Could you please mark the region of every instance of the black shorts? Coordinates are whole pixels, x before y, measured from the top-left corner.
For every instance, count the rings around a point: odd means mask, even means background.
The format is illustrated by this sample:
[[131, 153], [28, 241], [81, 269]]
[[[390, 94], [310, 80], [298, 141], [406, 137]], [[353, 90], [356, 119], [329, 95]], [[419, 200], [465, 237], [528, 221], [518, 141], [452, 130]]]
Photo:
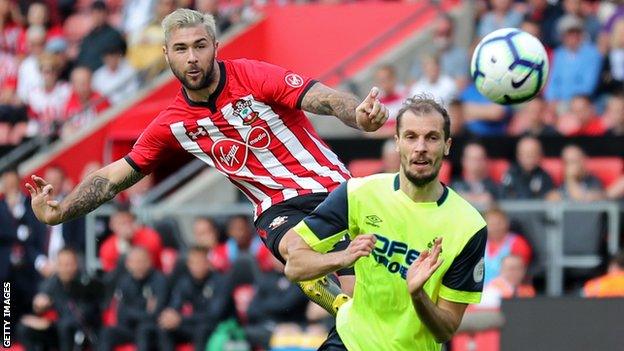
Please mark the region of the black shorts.
[[346, 347], [342, 341], [334, 326], [330, 331], [327, 338], [321, 346], [316, 351], [348, 351]]
[[[328, 193], [313, 193], [292, 198], [272, 206], [260, 215], [255, 222], [255, 226], [258, 234], [265, 244], [275, 257], [283, 263], [286, 263], [279, 252], [279, 244], [282, 238], [287, 232], [315, 209], [328, 195]], [[338, 243], [333, 251], [338, 251], [343, 250], [348, 246], [349, 240], [343, 240]], [[339, 271], [340, 275], [353, 275], [353, 268]]]

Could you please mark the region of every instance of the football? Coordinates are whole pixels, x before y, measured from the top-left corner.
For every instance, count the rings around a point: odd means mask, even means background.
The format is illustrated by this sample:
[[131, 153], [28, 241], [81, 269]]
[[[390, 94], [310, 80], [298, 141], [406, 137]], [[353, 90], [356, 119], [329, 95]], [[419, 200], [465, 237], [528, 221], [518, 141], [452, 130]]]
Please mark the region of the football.
[[478, 91], [493, 102], [506, 105], [528, 101], [537, 95], [546, 83], [549, 69], [548, 57], [545, 49], [539, 39], [524, 31], [514, 28], [504, 28], [495, 31], [484, 37], [476, 47], [472, 57], [470, 69], [472, 78]]

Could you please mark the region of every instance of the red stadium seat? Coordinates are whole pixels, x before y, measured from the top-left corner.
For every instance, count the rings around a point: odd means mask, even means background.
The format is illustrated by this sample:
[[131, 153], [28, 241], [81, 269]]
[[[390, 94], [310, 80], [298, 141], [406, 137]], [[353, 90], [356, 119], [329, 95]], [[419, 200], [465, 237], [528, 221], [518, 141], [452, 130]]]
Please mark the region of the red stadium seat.
[[559, 158], [544, 158], [541, 163], [541, 167], [550, 175], [554, 182], [557, 187], [562, 183], [564, 174], [564, 169], [562, 160]]
[[624, 159], [617, 157], [594, 157], [588, 159], [586, 165], [590, 173], [599, 178], [605, 187], [610, 185], [621, 176], [624, 170]]
[[460, 333], [453, 337], [451, 343], [453, 351], [469, 351], [473, 350], [484, 351], [500, 351], [500, 332], [496, 330], [491, 330], [472, 334], [464, 333]]
[[490, 178], [496, 183], [500, 183], [504, 174], [508, 169], [510, 165], [509, 161], [505, 159], [490, 159], [488, 163], [489, 173]]
[[348, 168], [351, 173], [353, 177], [364, 177], [378, 172], [382, 170], [383, 164], [380, 159], [357, 159], [359, 160], [354, 160], [350, 162]]

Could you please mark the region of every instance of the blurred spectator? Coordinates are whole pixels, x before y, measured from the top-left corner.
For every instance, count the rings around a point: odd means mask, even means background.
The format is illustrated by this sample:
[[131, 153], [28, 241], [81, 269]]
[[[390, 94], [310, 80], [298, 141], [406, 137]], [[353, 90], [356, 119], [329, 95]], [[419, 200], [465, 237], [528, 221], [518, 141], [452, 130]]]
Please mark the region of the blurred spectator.
[[397, 149], [396, 143], [394, 139], [389, 139], [384, 142], [382, 148], [382, 152], [381, 156], [382, 164], [382, 169], [378, 172], [383, 173], [398, 173], [400, 166], [400, 158]]
[[130, 64], [139, 71], [147, 70], [146, 75], [147, 79], [154, 77], [165, 69], [167, 65], [162, 49], [165, 42], [164, 33], [161, 26], [161, 22], [164, 17], [175, 10], [176, 6], [175, 0], [158, 0], [155, 10], [156, 12], [155, 17], [150, 24], [141, 31], [134, 34], [128, 37], [128, 50], [127, 57]]
[[102, 59], [105, 52], [111, 48], [122, 48], [126, 45], [121, 33], [107, 23], [108, 10], [104, 1], [100, 0], [95, 0], [91, 6], [91, 14], [93, 25], [92, 29], [87, 36], [84, 37], [80, 45], [79, 54], [77, 58], [77, 65], [89, 67], [93, 72], [103, 65]]
[[46, 33], [44, 27], [40, 26], [30, 26], [26, 33], [27, 47], [29, 55], [23, 60], [19, 67], [17, 86], [17, 95], [22, 102], [28, 102], [28, 95], [35, 89], [43, 86], [43, 78], [39, 63], [39, 58], [44, 51], [46, 39]]
[[494, 136], [505, 135], [508, 124], [513, 112], [511, 107], [493, 103], [485, 97], [479, 93], [473, 82], [462, 92], [460, 97], [463, 107], [463, 115], [465, 122], [465, 127], [470, 134], [481, 136]]
[[114, 270], [117, 266], [119, 258], [130, 250], [134, 246], [143, 247], [151, 254], [151, 262], [156, 268], [160, 269], [160, 255], [162, 251], [162, 242], [159, 234], [152, 229], [141, 225], [136, 221], [136, 217], [128, 210], [122, 208], [112, 215], [109, 222], [109, 226], [113, 232], [102, 244], [100, 248], [100, 259], [104, 270], [108, 272]]
[[100, 334], [98, 351], [112, 351], [116, 345], [134, 342], [138, 351], [147, 351], [156, 346], [157, 325], [156, 320], [165, 306], [167, 295], [167, 282], [165, 277], [160, 273], [152, 268], [150, 254], [145, 248], [136, 246], [130, 249], [126, 258], [125, 263], [128, 273], [121, 278], [117, 286], [117, 294], [119, 301], [117, 312], [117, 325], [104, 328]]
[[436, 101], [442, 102], [445, 106], [457, 96], [457, 87], [455, 81], [449, 76], [442, 74], [440, 70], [440, 58], [437, 56], [425, 56], [422, 61], [424, 76], [414, 83], [410, 88], [409, 96], [413, 96], [424, 93], [432, 95]]
[[592, 102], [588, 96], [578, 95], [571, 100], [570, 105], [569, 112], [559, 117], [557, 124], [558, 129], [563, 135], [570, 136], [599, 136], [604, 134], [606, 130], [602, 120], [596, 114]]
[[598, 81], [602, 58], [596, 46], [584, 38], [584, 32], [583, 21], [578, 17], [571, 15], [564, 15], [558, 23], [558, 31], [561, 35], [563, 44], [555, 50], [550, 75], [550, 79], [545, 90], [545, 96], [548, 101], [554, 103], [566, 103], [577, 95], [589, 95], [593, 93]]
[[27, 350], [37, 350], [56, 345], [60, 351], [69, 351], [84, 347], [87, 342], [92, 345], [95, 340], [95, 332], [99, 325], [99, 288], [97, 284], [86, 277], [81, 276], [79, 268], [79, 259], [77, 253], [68, 248], [63, 248], [58, 255], [56, 274], [45, 281], [40, 291], [33, 299], [33, 310], [36, 315], [30, 315], [24, 316], [18, 329], [18, 333], [22, 342]]
[[483, 208], [489, 208], [499, 196], [499, 191], [498, 187], [488, 175], [488, 156], [485, 148], [480, 144], [472, 142], [465, 145], [463, 150], [462, 161], [462, 175], [461, 179], [457, 179], [452, 183], [451, 187], [467, 200], [474, 205]]
[[[23, 193], [20, 188], [20, 178], [16, 170], [7, 170], [2, 173], [1, 181], [0, 212], [0, 281], [11, 282], [12, 296], [11, 307], [12, 305], [11, 316], [13, 325], [17, 325], [17, 318], [29, 310], [32, 299], [36, 291], [39, 275], [35, 268], [36, 257], [43, 252], [46, 229], [44, 225], [36, 219], [30, 205], [30, 198]], [[50, 275], [54, 269], [50, 266], [46, 266], [45, 275]]]
[[17, 103], [15, 92], [16, 92], [19, 64], [13, 55], [2, 52], [0, 52], [0, 104], [10, 104], [12, 105]]
[[203, 13], [208, 13], [214, 16], [216, 24], [217, 32], [217, 36], [224, 32], [233, 24], [230, 18], [226, 14], [221, 11], [219, 7], [220, 3], [218, 0], [195, 0], [195, 9]]
[[[49, 227], [49, 232], [47, 239], [44, 243], [47, 250], [45, 254], [41, 256], [38, 260], [51, 260], [53, 263], [56, 259], [57, 253], [64, 247], [70, 248], [83, 255], [85, 251], [85, 222], [84, 218], [78, 218], [71, 221]], [[58, 166], [50, 166], [45, 170], [44, 177], [54, 188], [53, 192], [50, 194], [52, 199], [60, 202], [68, 193], [66, 181], [67, 181], [65, 170]]]
[[522, 14], [512, 8], [513, 0], [490, 0], [491, 10], [489, 11], [481, 18], [477, 28], [477, 34], [479, 38], [482, 38], [488, 34], [498, 29], [510, 27], [518, 28], [522, 20]]
[[624, 95], [619, 94], [610, 97], [607, 104], [604, 114], [601, 118], [608, 129], [605, 135], [608, 136], [624, 136]]
[[35, 1], [30, 3], [27, 13], [26, 18], [28, 29], [32, 26], [41, 26], [45, 28], [46, 34], [46, 39], [50, 40], [52, 38], [59, 37], [63, 37], [63, 29], [58, 23], [54, 23], [50, 17], [50, 11], [48, 3], [44, 2]]
[[389, 119], [393, 123], [386, 123], [393, 134], [397, 112], [403, 107], [403, 102], [406, 97], [405, 92], [405, 87], [401, 86], [398, 81], [395, 67], [390, 64], [385, 64], [378, 68], [375, 73], [375, 84], [380, 90], [379, 100], [388, 108], [389, 114]]
[[172, 290], [171, 298], [167, 308], [162, 311], [158, 318], [158, 337], [160, 350], [175, 350], [176, 343], [192, 341], [195, 350], [204, 350], [208, 339], [217, 322], [212, 313], [214, 309], [213, 305], [220, 302], [218, 294], [223, 292], [222, 278], [211, 270], [210, 264], [207, 259], [207, 248], [195, 246], [188, 251], [186, 265], [190, 274], [178, 279]]
[[565, 15], [570, 15], [575, 16], [582, 20], [585, 32], [589, 35], [589, 37], [592, 42], [596, 42], [599, 33], [601, 29], [601, 25], [597, 17], [586, 9], [590, 6], [585, 5], [590, 1], [584, 0], [563, 0], [562, 5]]
[[199, 217], [194, 220], [193, 225], [193, 231], [194, 245], [201, 247], [207, 250], [211, 250], [219, 244], [220, 234], [219, 229], [216, 223], [212, 218], [208, 217]]
[[[435, 54], [439, 57], [440, 68], [442, 75], [451, 77], [455, 82], [455, 86], [460, 90], [464, 88], [468, 82], [467, 77], [469, 71], [468, 66], [468, 54], [465, 49], [455, 44], [454, 35], [455, 26], [453, 19], [450, 15], [443, 13], [438, 17], [433, 25], [434, 30], [432, 42]], [[421, 78], [422, 72], [421, 62], [415, 62], [412, 66], [410, 74], [411, 78], [416, 80]]]
[[60, 62], [61, 69], [60, 71], [59, 78], [64, 81], [69, 81], [71, 72], [73, 70], [74, 64], [69, 58], [67, 54], [68, 44], [66, 40], [60, 37], [56, 37], [49, 40], [46, 44], [45, 48], [45, 52], [55, 55]]
[[510, 134], [515, 135], [524, 136], [543, 137], [560, 136], [559, 132], [551, 125], [547, 121], [551, 119], [548, 107], [542, 96], [537, 96], [526, 103], [518, 110], [513, 119], [512, 125], [510, 127]]
[[512, 165], [502, 178], [502, 198], [507, 199], [542, 199], [555, 187], [552, 178], [540, 166], [543, 157], [542, 146], [539, 140], [533, 137], [524, 137], [517, 143], [516, 159], [517, 163]]
[[217, 246], [210, 253], [210, 260], [212, 265], [220, 272], [226, 272], [230, 270], [241, 254], [251, 255], [259, 267], [263, 270], [268, 270], [272, 268], [272, 263], [271, 259], [272, 255], [262, 242], [258, 235], [255, 235], [254, 230], [250, 223], [249, 219], [244, 215], [237, 215], [230, 218], [228, 222], [226, 231], [228, 238], [226, 242]]
[[484, 285], [486, 285], [491, 281], [500, 275], [503, 261], [505, 257], [512, 255], [517, 256], [521, 258], [525, 266], [528, 266], [531, 260], [532, 250], [527, 241], [520, 235], [510, 231], [510, 225], [509, 220], [505, 212], [498, 208], [492, 208], [486, 212], [485, 217], [488, 229], [488, 235], [485, 256], [485, 272]]
[[522, 257], [511, 254], [502, 259], [501, 264], [500, 275], [489, 282], [484, 288], [481, 301], [478, 308], [500, 308], [502, 299], [517, 298], [528, 298], [535, 297], [536, 292], [533, 286], [525, 283], [526, 277], [526, 265]]
[[40, 67], [43, 77], [43, 86], [35, 87], [28, 95], [27, 101], [32, 119], [29, 128], [28, 135], [33, 136], [37, 134], [44, 135], [55, 135], [58, 129], [64, 121], [64, 111], [71, 93], [71, 87], [65, 82], [60, 81], [59, 78], [62, 63], [57, 56], [49, 53], [42, 53], [39, 58]]
[[152, 20], [157, 2], [156, 0], [125, 0], [123, 3], [121, 25], [122, 31], [129, 37], [141, 32], [147, 27]]
[[68, 137], [78, 132], [95, 120], [99, 113], [105, 110], [110, 106], [108, 100], [96, 92], [92, 90], [92, 72], [88, 67], [80, 66], [73, 69], [71, 76], [71, 84], [72, 90], [71, 95], [67, 104], [65, 113], [67, 122], [63, 125], [63, 136]]
[[586, 156], [582, 149], [575, 145], [568, 145], [562, 151], [562, 159], [564, 166], [564, 180], [558, 191], [549, 194], [548, 199], [553, 200], [592, 201], [600, 200], [604, 198], [604, 192], [602, 184], [598, 178], [590, 174], [586, 167]]
[[470, 136], [468, 131], [466, 130], [464, 122], [465, 122], [463, 107], [463, 103], [457, 99], [455, 99], [450, 101], [447, 108], [451, 122], [450, 127], [450, 131], [451, 137], [456, 138], [467, 138]]
[[123, 192], [123, 197], [119, 197], [116, 199], [120, 202], [132, 207], [139, 207], [144, 205], [146, 195], [153, 186], [154, 184], [154, 178], [152, 174], [151, 174], [144, 177], [138, 182], [134, 185]]
[[624, 93], [624, 19], [623, 19], [616, 22], [609, 38], [609, 48], [604, 57], [598, 85], [596, 95], [603, 94], [601, 93], [611, 94]]
[[583, 290], [583, 296], [590, 298], [599, 298], [620, 297], [624, 297], [624, 251], [621, 251], [613, 256], [610, 261], [607, 272], [605, 275], [592, 279], [585, 283]]
[[22, 38], [24, 29], [20, 24], [21, 16], [15, 2], [8, 0], [0, 0], [0, 51], [12, 55], [22, 55], [24, 50], [23, 45], [20, 45], [20, 38]]
[[306, 312], [308, 300], [299, 287], [284, 276], [284, 265], [272, 256], [273, 270], [261, 273], [256, 282], [256, 292], [248, 311], [249, 324], [245, 328], [246, 334], [252, 346], [268, 350], [273, 333], [289, 326], [291, 331], [300, 329], [299, 325], [306, 323]]
[[118, 103], [128, 98], [139, 88], [135, 70], [124, 57], [125, 51], [125, 47], [112, 46], [104, 51], [103, 57], [104, 65], [95, 71], [93, 78], [93, 86], [96, 91], [108, 98], [113, 105]]
[[547, 46], [552, 48], [559, 44], [559, 39], [556, 30], [556, 24], [563, 13], [561, 7], [553, 3], [551, 3], [547, 0], [529, 0], [528, 3], [529, 4], [527, 12], [525, 16], [525, 20], [529, 20], [539, 25], [543, 43]]

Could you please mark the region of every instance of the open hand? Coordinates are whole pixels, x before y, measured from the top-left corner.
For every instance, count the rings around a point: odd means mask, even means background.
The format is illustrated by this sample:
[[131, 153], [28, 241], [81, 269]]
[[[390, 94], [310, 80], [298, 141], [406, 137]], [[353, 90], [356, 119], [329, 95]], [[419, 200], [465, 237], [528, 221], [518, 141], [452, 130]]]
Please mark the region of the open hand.
[[350, 243], [348, 247], [343, 251], [343, 255], [342, 267], [348, 267], [352, 265], [361, 257], [368, 256], [372, 252], [375, 247], [376, 237], [372, 234], [368, 234], [364, 235], [359, 235], [354, 239]]
[[411, 295], [414, 295], [420, 292], [427, 281], [440, 266], [443, 261], [439, 256], [442, 248], [441, 246], [442, 238], [438, 238], [434, 240], [434, 245], [432, 249], [423, 251], [415, 261], [410, 266], [407, 273], [406, 280], [408, 285], [408, 289]]
[[29, 183], [26, 183], [26, 187], [30, 194], [31, 198], [31, 205], [34, 213], [38, 220], [46, 224], [53, 225], [60, 223], [61, 219], [61, 210], [58, 201], [51, 200], [51, 195], [54, 191], [53, 186], [40, 177], [35, 175], [31, 176], [34, 186]]
[[378, 98], [380, 93], [379, 88], [373, 87], [367, 96], [363, 101], [356, 109], [356, 121], [359, 128], [368, 132], [372, 132], [377, 130], [387, 121], [389, 114], [387, 107], [380, 102]]

